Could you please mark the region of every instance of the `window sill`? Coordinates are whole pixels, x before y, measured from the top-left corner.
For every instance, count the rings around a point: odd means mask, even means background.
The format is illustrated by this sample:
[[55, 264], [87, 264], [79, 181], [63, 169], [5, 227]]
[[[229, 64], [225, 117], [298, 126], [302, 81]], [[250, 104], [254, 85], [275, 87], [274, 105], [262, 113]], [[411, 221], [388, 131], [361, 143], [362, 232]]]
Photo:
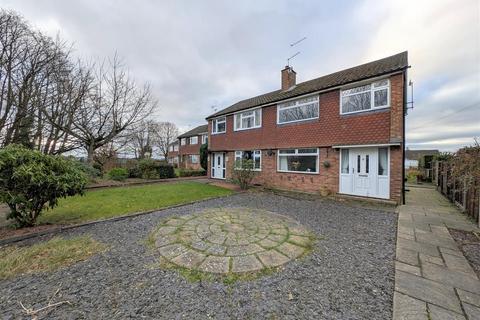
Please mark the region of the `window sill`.
[[278, 173], [282, 173], [299, 174], [305, 174], [310, 175], [319, 174], [319, 172], [314, 172], [298, 171], [287, 171], [277, 170]]
[[340, 117], [341, 116], [358, 115], [359, 114], [373, 113], [379, 111], [384, 111], [391, 108], [389, 107], [391, 106], [387, 106], [385, 107], [381, 107], [365, 110], [351, 112], [345, 113], [340, 113]]
[[215, 135], [224, 134], [227, 132], [225, 131], [223, 132], [211, 133], [211, 135]]
[[298, 124], [308, 123], [317, 122], [319, 119], [319, 117], [314, 117], [316, 118], [311, 118], [307, 119], [299, 120], [292, 121], [279, 123], [277, 120], [277, 126], [284, 126]]
[[262, 128], [260, 127], [262, 126], [255, 126], [257, 127], [247, 128], [235, 129], [233, 130], [234, 132], [243, 131], [258, 129]]

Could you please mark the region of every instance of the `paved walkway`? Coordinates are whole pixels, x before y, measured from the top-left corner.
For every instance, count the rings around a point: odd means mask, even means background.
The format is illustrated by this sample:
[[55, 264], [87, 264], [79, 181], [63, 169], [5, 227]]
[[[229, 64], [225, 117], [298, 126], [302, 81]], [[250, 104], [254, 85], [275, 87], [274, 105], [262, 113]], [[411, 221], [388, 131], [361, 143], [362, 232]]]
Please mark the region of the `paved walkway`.
[[477, 276], [449, 233], [446, 227], [470, 231], [479, 229], [442, 196], [435, 189], [422, 187], [409, 187], [410, 191], [407, 195], [407, 204], [399, 207], [396, 256], [396, 267], [393, 320], [408, 319], [434, 320], [439, 319], [462, 319], [475, 320], [480, 319], [480, 282]]

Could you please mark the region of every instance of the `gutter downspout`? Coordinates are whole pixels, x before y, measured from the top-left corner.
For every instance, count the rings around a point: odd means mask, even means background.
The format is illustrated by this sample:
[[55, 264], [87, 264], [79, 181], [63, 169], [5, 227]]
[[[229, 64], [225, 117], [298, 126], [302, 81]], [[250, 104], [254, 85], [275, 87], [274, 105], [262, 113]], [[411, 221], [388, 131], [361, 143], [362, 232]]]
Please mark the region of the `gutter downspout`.
[[408, 66], [408, 67], [404, 69], [404, 80], [403, 101], [403, 127], [402, 148], [402, 204], [405, 205], [406, 203], [405, 197], [406, 193], [405, 184], [405, 151], [406, 145], [405, 147], [406, 136], [405, 138], [406, 132], [406, 128], [405, 123], [406, 125], [407, 103], [407, 71], [410, 66]]

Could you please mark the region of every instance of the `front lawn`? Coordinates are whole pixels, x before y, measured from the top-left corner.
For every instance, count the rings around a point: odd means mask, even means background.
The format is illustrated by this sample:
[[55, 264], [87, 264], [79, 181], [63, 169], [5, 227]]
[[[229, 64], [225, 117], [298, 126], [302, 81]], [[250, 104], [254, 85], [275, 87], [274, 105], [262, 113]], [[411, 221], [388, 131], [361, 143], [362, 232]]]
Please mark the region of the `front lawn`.
[[138, 186], [110, 188], [87, 191], [84, 196], [76, 196], [60, 200], [58, 207], [44, 212], [39, 219], [39, 224], [68, 224], [86, 222], [118, 216], [136, 212], [158, 209], [170, 206], [213, 197], [229, 195], [232, 191], [220, 187], [194, 182], [179, 182], [177, 183], [166, 183]]

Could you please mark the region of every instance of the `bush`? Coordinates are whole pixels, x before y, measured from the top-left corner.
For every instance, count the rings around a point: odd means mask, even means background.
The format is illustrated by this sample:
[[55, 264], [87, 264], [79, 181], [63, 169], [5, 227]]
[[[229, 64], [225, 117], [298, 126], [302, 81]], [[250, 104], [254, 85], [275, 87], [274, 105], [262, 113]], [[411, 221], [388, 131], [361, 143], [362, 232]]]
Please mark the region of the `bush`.
[[85, 162], [77, 161], [79, 160], [72, 159], [73, 162], [77, 165], [80, 170], [84, 172], [87, 177], [91, 180], [95, 180], [95, 179], [100, 177], [101, 175], [101, 171], [93, 166]]
[[200, 162], [201, 166], [205, 171], [208, 170], [208, 144], [206, 143], [204, 144], [202, 144], [200, 148]]
[[139, 170], [140, 168], [142, 178], [147, 179], [157, 179], [174, 178], [175, 176], [174, 169], [171, 165], [151, 159], [144, 159], [139, 162]]
[[198, 170], [188, 169], [179, 169], [178, 172], [178, 176], [181, 177], [201, 176], [205, 176], [206, 175], [206, 171], [202, 169]]
[[142, 176], [142, 172], [138, 166], [136, 166], [128, 168], [128, 177], [131, 178], [141, 178]]
[[162, 179], [171, 178], [175, 178], [175, 174], [173, 166], [168, 164], [161, 164], [158, 166], [159, 178]]
[[46, 155], [38, 151], [30, 150], [18, 145], [10, 145], [0, 151], [0, 201], [5, 203], [10, 207], [9, 219], [15, 219], [17, 225], [21, 227], [34, 225], [45, 206], [52, 208], [58, 204], [58, 199], [77, 194], [82, 194], [87, 183], [87, 177], [75, 162], [59, 156]]
[[252, 182], [256, 172], [254, 170], [254, 162], [251, 160], [247, 160], [243, 159], [239, 165], [235, 165], [232, 171], [232, 176], [233, 182], [238, 184], [242, 190], [248, 189]]
[[157, 169], [158, 164], [152, 159], [142, 159], [141, 161], [140, 159], [138, 166], [141, 173], [141, 177], [144, 179], [158, 179], [159, 175]]
[[129, 174], [128, 173], [127, 169], [123, 168], [112, 168], [108, 173], [108, 177], [113, 180], [118, 181], [123, 181], [127, 179]]

